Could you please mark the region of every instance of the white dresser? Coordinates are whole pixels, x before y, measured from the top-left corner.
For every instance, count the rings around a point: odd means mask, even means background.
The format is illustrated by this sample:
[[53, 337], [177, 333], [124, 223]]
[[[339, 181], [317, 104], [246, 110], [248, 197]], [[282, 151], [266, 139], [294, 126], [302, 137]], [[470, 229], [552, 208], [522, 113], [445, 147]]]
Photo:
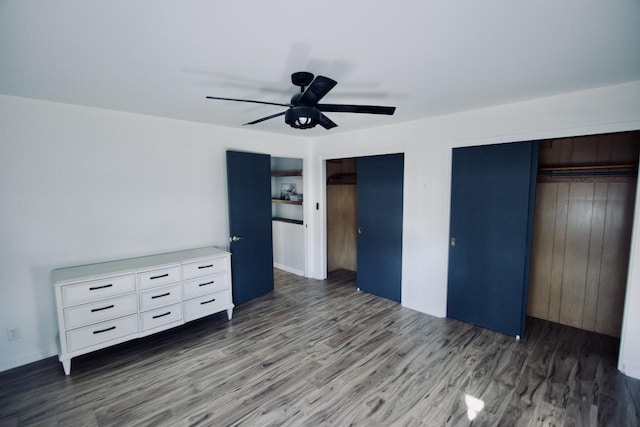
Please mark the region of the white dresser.
[[230, 253], [213, 247], [202, 248], [53, 270], [52, 281], [55, 288], [60, 344], [59, 359], [62, 363], [65, 373], [69, 376], [73, 357], [180, 325], [198, 318], [226, 310], [229, 321], [233, 312]]

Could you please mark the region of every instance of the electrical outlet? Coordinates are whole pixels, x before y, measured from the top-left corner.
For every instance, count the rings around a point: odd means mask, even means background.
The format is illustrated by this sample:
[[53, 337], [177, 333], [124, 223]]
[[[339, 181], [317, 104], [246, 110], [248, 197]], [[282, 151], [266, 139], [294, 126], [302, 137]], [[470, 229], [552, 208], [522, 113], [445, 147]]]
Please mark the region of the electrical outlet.
[[16, 326], [16, 327], [11, 328], [7, 328], [7, 337], [9, 341], [11, 341], [19, 339], [21, 335], [20, 334], [20, 328]]

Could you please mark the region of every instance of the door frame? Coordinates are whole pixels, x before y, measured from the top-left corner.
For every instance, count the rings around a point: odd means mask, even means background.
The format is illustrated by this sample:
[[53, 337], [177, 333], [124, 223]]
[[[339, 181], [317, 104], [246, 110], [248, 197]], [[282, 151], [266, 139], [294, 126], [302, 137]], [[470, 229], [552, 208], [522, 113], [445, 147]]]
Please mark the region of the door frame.
[[[276, 157], [302, 159], [303, 165], [303, 192], [305, 200], [303, 204], [304, 232], [304, 240], [303, 245], [305, 253], [303, 257], [304, 261], [304, 277], [310, 277], [309, 272], [309, 267], [311, 263], [310, 257], [312, 252], [309, 248], [310, 241], [309, 234], [309, 226], [313, 213], [312, 205], [316, 204], [311, 202], [311, 198], [306, 195], [311, 195], [311, 185], [310, 181], [311, 175], [308, 171], [311, 163], [307, 155], [268, 151], [252, 150], [251, 149], [227, 147], [224, 151], [237, 151], [258, 154], [265, 154], [271, 157]], [[229, 232], [229, 220], [227, 217], [227, 229]], [[228, 194], [226, 194], [226, 203], [228, 203]], [[225, 177], [227, 164], [225, 160]], [[230, 243], [227, 243], [227, 248], [230, 249]]]
[[314, 205], [310, 196], [310, 192], [312, 187], [310, 183], [311, 175], [309, 172], [310, 161], [306, 155], [292, 154], [285, 154], [269, 152], [271, 158], [277, 157], [278, 158], [301, 159], [302, 161], [303, 195], [304, 199], [302, 207], [303, 211], [303, 243], [304, 253], [303, 258], [304, 262], [303, 271], [303, 277], [307, 278], [310, 277], [309, 272], [309, 267], [312, 261], [310, 260], [309, 255], [312, 252], [308, 246], [310, 244], [309, 231], [310, 218], [312, 218], [313, 210], [312, 205]]
[[[344, 152], [333, 154], [327, 154], [319, 157], [321, 164], [321, 179], [320, 210], [319, 208], [320, 215], [319, 228], [320, 244], [319, 251], [316, 255], [320, 262], [319, 279], [327, 279], [327, 205], [326, 164], [328, 160], [334, 160], [346, 158], [354, 158], [392, 154], [402, 154], [406, 157], [406, 151], [404, 147], [391, 147], [384, 149], [372, 149]], [[405, 236], [406, 226], [406, 209], [403, 208], [403, 253], [405, 253], [404, 245], [406, 240]], [[407, 186], [403, 185], [403, 204], [407, 199]], [[403, 256], [402, 265], [402, 282], [405, 275], [405, 262]], [[406, 166], [403, 175], [406, 183]], [[311, 208], [315, 209], [315, 204]], [[307, 265], [311, 264], [308, 260]], [[311, 250], [306, 253], [310, 254]], [[312, 215], [312, 211], [308, 213]], [[401, 295], [403, 294], [401, 289]]]

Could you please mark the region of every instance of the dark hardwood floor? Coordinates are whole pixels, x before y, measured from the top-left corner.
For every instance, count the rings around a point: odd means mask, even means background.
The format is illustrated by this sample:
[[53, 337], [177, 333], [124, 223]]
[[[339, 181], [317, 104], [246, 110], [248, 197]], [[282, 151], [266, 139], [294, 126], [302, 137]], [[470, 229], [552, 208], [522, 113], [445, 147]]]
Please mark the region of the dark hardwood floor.
[[171, 425], [175, 426], [278, 425], [307, 426], [330, 425], [495, 425], [638, 426], [640, 418], [640, 382], [616, 372], [618, 340], [532, 318], [528, 319], [527, 334], [522, 341], [451, 319], [439, 319], [404, 308], [397, 303], [357, 291], [353, 274], [342, 270], [325, 281], [304, 279], [276, 270], [276, 291], [236, 308], [232, 322], [222, 313], [172, 330], [73, 359], [71, 376], [65, 376], [56, 357], [0, 373], [0, 425], [87, 426]]

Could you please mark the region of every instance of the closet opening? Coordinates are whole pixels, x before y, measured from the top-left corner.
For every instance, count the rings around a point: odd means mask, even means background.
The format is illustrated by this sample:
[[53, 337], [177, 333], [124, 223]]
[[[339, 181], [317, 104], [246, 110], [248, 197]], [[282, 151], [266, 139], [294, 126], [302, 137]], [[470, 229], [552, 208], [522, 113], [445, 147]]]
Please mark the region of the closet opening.
[[404, 167], [404, 153], [391, 153], [370, 155], [326, 161], [325, 170], [327, 179], [325, 188], [326, 204], [327, 275], [333, 275], [338, 272], [356, 276], [357, 290], [400, 302], [402, 293], [402, 245], [403, 223]]
[[326, 160], [326, 197], [327, 245], [327, 274], [340, 270], [345, 270], [356, 273], [357, 269], [357, 168], [357, 158], [346, 158]]
[[620, 337], [626, 289], [640, 150], [640, 131], [627, 132], [540, 141], [530, 277], [527, 312], [529, 316], [615, 337]]

